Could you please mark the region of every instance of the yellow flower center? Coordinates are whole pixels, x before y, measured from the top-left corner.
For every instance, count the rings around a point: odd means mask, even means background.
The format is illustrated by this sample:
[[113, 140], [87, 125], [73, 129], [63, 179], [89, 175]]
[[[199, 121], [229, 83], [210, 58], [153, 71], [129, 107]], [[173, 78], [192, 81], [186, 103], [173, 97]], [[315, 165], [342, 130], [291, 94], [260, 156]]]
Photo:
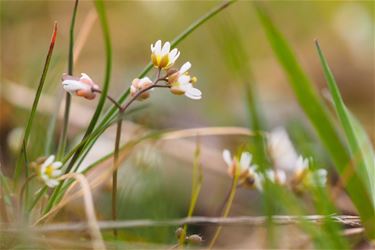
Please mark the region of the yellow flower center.
[[52, 165], [50, 165], [46, 167], [45, 172], [45, 173], [48, 177], [52, 177], [53, 171], [54, 169]]

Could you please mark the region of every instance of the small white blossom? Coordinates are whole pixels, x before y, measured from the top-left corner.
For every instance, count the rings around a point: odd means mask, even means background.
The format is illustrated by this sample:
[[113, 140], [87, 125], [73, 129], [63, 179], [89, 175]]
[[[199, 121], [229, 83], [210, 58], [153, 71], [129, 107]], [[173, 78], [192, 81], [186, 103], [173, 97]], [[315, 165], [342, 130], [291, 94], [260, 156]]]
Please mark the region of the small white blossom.
[[72, 94], [83, 97], [90, 100], [95, 98], [96, 96], [94, 90], [99, 90], [99, 86], [86, 74], [85, 73], [81, 73], [81, 77], [79, 78], [75, 77], [65, 74], [62, 77], [62, 84], [64, 89], [71, 94]]
[[52, 188], [57, 186], [59, 184], [58, 177], [62, 174], [62, 170], [60, 169], [62, 165], [62, 163], [58, 161], [54, 162], [55, 156], [51, 155], [40, 165], [39, 170], [39, 174], [40, 178], [44, 181], [47, 186]]
[[286, 184], [287, 182], [287, 177], [285, 171], [277, 169], [269, 169], [265, 171], [264, 175], [260, 174], [258, 174], [257, 183], [256, 181], [256, 186], [258, 190], [263, 191], [264, 181], [265, 183], [265, 178], [271, 182], [282, 186]]
[[201, 99], [202, 97], [202, 93], [199, 89], [195, 88], [192, 84], [196, 82], [196, 78], [189, 75], [187, 71], [191, 68], [191, 64], [190, 62], [186, 62], [180, 69], [180, 70], [172, 74], [168, 77], [168, 81], [171, 86], [171, 92], [174, 94], [178, 95], [182, 95], [183, 94], [189, 98], [196, 100]]
[[242, 152], [241, 156], [239, 161], [237, 157], [232, 157], [230, 151], [226, 149], [223, 152], [223, 158], [228, 167], [228, 175], [232, 177], [238, 176], [238, 181], [239, 185], [245, 185], [251, 187], [255, 187], [257, 175], [255, 171], [257, 167], [256, 166], [251, 164], [252, 159], [252, 155], [248, 152]]
[[170, 49], [170, 44], [169, 42], [165, 42], [165, 43], [162, 47], [162, 43], [159, 39], [155, 44], [155, 45], [151, 44], [151, 59], [153, 64], [156, 68], [163, 69], [167, 69], [171, 67], [175, 62], [181, 53], [175, 48], [171, 50]]
[[[140, 79], [136, 78], [133, 80], [130, 88], [130, 92], [131, 96], [135, 96], [138, 92], [143, 90], [151, 86], [152, 86], [153, 82], [147, 77], [145, 77]], [[143, 93], [136, 99], [141, 100], [143, 100], [148, 98], [150, 94], [149, 95], [149, 91], [147, 91]]]
[[286, 171], [294, 171], [295, 165], [298, 159], [297, 153], [296, 152], [291, 141], [290, 140], [288, 135], [285, 129], [280, 127], [275, 129], [269, 134], [268, 138], [268, 147], [269, 153], [273, 161], [275, 168], [280, 169]]

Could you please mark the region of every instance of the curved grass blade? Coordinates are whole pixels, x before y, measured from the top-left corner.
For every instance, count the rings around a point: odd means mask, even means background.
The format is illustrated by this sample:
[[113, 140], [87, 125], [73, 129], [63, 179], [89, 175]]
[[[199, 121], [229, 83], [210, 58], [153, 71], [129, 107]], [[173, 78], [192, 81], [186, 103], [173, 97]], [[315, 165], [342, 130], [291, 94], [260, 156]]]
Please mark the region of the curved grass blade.
[[[34, 118], [35, 118], [36, 111], [41, 94], [44, 84], [48, 70], [54, 47], [56, 41], [57, 29], [57, 21], [54, 24], [52, 36], [49, 48], [45, 62], [43, 70], [39, 83], [34, 100], [28, 121], [26, 127], [22, 143], [23, 145], [21, 148], [20, 156], [18, 158], [14, 174], [15, 183], [17, 183], [21, 173], [23, 162], [23, 160], [27, 158], [27, 151], [26, 153], [29, 138]], [[25, 166], [26, 171], [27, 167]], [[27, 171], [24, 172], [27, 173]]]
[[[350, 150], [352, 160], [359, 175], [366, 184], [371, 195], [372, 204], [366, 204], [374, 209], [375, 209], [375, 182], [374, 153], [372, 146], [368, 139], [364, 130], [360, 124], [348, 110], [343, 100], [335, 80], [334, 76], [322, 51], [317, 40], [316, 42], [316, 46], [326, 79], [329, 90], [331, 94], [334, 107], [341, 124], [344, 130]], [[368, 225], [367, 229], [372, 228], [375, 232], [375, 217], [373, 217], [372, 221], [367, 221]]]
[[[295, 94], [300, 105], [309, 119], [316, 131], [334, 163], [341, 177], [347, 170], [347, 165], [351, 166], [348, 152], [341, 141], [326, 108], [309, 79], [300, 66], [294, 54], [290, 48], [287, 42], [274, 25], [269, 17], [263, 8], [256, 4], [256, 12], [267, 35], [269, 41], [280, 63], [288, 75], [289, 82]], [[371, 205], [371, 200], [366, 187], [355, 171], [346, 181], [345, 187], [359, 212], [362, 220], [371, 222], [374, 220], [375, 212]], [[375, 234], [375, 224], [367, 226], [371, 235]]]

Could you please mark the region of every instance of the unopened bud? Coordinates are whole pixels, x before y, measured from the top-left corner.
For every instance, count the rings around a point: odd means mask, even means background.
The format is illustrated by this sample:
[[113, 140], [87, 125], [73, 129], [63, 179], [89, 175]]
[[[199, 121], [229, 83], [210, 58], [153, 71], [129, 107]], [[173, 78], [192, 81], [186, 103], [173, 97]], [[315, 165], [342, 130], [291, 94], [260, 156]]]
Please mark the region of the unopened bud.
[[175, 231], [176, 237], [179, 239], [183, 234], [183, 237], [185, 237], [185, 233], [183, 228], [181, 227], [180, 227]]
[[189, 235], [191, 236], [187, 237], [187, 241], [192, 244], [198, 244], [202, 243], [203, 240], [202, 237], [196, 234], [192, 234], [194, 235]]

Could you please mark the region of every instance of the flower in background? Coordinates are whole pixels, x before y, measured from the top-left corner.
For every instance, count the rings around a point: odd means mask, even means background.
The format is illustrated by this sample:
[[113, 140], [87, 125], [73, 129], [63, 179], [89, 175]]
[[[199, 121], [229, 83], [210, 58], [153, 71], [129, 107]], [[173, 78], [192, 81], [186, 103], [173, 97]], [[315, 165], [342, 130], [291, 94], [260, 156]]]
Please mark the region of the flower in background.
[[275, 168], [283, 170], [288, 172], [290, 171], [294, 171], [295, 165], [298, 159], [298, 156], [288, 135], [285, 129], [280, 127], [271, 131], [267, 138], [268, 151], [273, 162]]
[[261, 191], [263, 191], [263, 187], [264, 185], [265, 179], [269, 180], [269, 181], [278, 185], [282, 186], [286, 185], [287, 181], [287, 177], [285, 171], [277, 169], [269, 169], [263, 174], [258, 173], [258, 180], [256, 184], [257, 189]]
[[168, 77], [168, 81], [171, 87], [171, 91], [173, 94], [180, 95], [184, 94], [186, 96], [192, 99], [193, 99], [197, 100], [202, 98], [202, 93], [199, 89], [195, 88], [194, 88], [193, 84], [197, 81], [196, 77], [192, 77], [188, 74], [188, 70], [192, 67], [190, 62], [186, 62], [178, 71], [171, 73]]
[[240, 159], [239, 160], [236, 156], [232, 157], [229, 150], [225, 149], [223, 152], [223, 158], [228, 167], [228, 175], [232, 177], [238, 176], [238, 184], [253, 188], [258, 188], [259, 182], [259, 176], [256, 172], [256, 166], [251, 164], [252, 159], [252, 155], [248, 152], [242, 152]]
[[320, 169], [314, 170], [309, 167], [310, 163], [308, 159], [301, 156], [300, 156], [297, 161], [295, 165], [295, 169], [291, 182], [292, 188], [296, 191], [300, 193], [302, 193], [306, 188], [313, 187], [322, 187], [326, 185], [327, 181], [327, 170], [325, 169]]
[[90, 100], [95, 98], [96, 97], [95, 90], [99, 90], [99, 86], [86, 74], [85, 73], [81, 73], [81, 77], [79, 78], [75, 77], [65, 74], [62, 77], [62, 81], [63, 87], [68, 93], [83, 97]]
[[39, 165], [37, 167], [38, 174], [39, 176], [44, 182], [47, 186], [52, 188], [57, 186], [59, 184], [58, 177], [60, 177], [62, 173], [61, 166], [63, 165], [62, 162], [57, 161], [53, 161], [55, 160], [55, 155], [51, 155]]
[[[133, 96], [137, 95], [138, 92], [143, 90], [153, 85], [152, 81], [147, 77], [145, 77], [140, 79], [139, 78], [135, 78], [132, 82], [130, 89], [130, 93], [132, 97]], [[144, 100], [147, 99], [150, 95], [149, 91], [147, 91], [143, 93], [136, 99], [140, 100]]]
[[170, 51], [170, 44], [169, 42], [165, 42], [165, 43], [162, 47], [162, 43], [160, 39], [155, 43], [155, 45], [151, 44], [151, 53], [152, 51], [151, 58], [152, 62], [155, 67], [161, 69], [167, 69], [171, 67], [175, 62], [181, 53], [176, 48]]

